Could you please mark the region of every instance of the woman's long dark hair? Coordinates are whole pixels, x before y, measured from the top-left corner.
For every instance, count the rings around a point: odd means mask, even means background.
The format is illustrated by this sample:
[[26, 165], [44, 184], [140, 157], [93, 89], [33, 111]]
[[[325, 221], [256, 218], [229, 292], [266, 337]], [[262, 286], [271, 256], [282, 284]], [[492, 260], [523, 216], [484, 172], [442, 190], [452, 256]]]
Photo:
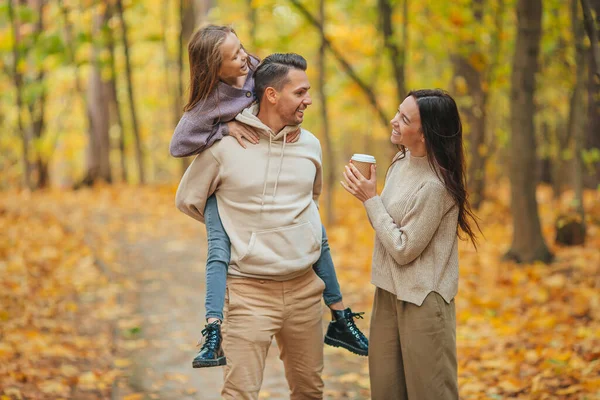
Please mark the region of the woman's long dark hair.
[[[229, 33], [233, 33], [237, 35], [231, 27], [225, 26], [209, 25], [196, 31], [193, 35], [188, 45], [188, 49], [190, 69], [190, 89], [188, 101], [183, 110], [188, 111], [195, 107], [200, 101], [205, 101], [217, 86], [219, 79], [219, 72], [222, 62], [222, 58], [220, 48]], [[247, 63], [249, 68], [251, 68], [250, 55], [248, 53]]]
[[[461, 231], [466, 234], [476, 248], [477, 244], [477, 237], [470, 223], [474, 223], [477, 229], [481, 232], [477, 219], [472, 210], [469, 202], [466, 184], [465, 161], [462, 136], [462, 125], [457, 105], [452, 97], [445, 91], [438, 89], [423, 89], [409, 92], [407, 97], [411, 96], [415, 98], [419, 109], [422, 129], [425, 141], [429, 163], [455, 201], [459, 208], [458, 222], [459, 236]], [[398, 159], [404, 158], [406, 149], [400, 145], [402, 153]]]

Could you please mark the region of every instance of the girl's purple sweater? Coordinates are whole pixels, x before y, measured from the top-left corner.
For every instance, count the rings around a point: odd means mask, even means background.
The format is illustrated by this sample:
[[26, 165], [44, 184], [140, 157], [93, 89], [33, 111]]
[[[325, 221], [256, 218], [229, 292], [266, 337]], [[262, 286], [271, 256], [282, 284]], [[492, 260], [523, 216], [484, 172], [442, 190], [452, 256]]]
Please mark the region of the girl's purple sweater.
[[251, 67], [244, 85], [240, 90], [221, 81], [204, 102], [200, 101], [192, 110], [185, 112], [175, 129], [170, 145], [170, 154], [175, 157], [184, 157], [198, 154], [228, 134], [228, 128], [226, 123], [234, 119], [237, 114], [252, 104], [255, 99], [254, 94], [254, 72], [258, 64], [259, 60], [251, 56], [250, 61]]

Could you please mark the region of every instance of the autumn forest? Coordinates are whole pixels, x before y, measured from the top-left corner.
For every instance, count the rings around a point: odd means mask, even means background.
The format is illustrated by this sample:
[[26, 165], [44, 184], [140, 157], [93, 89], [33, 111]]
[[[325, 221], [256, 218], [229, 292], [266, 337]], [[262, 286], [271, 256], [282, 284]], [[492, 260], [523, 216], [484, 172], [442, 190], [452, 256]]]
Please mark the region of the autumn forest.
[[[173, 204], [177, 185], [193, 158], [175, 159], [169, 153], [169, 143], [189, 95], [187, 43], [195, 30], [209, 23], [231, 25], [248, 52], [261, 58], [276, 52], [295, 52], [307, 58], [312, 104], [305, 113], [303, 127], [318, 136], [323, 150], [324, 188], [319, 205], [346, 302], [367, 315], [357, 323], [367, 333], [374, 289], [370, 282], [374, 233], [362, 205], [341, 188], [342, 171], [353, 153], [374, 154], [378, 163], [378, 186], [382, 189], [386, 170], [398, 150], [390, 141], [390, 121], [410, 89], [443, 88], [457, 100], [463, 124], [469, 199], [480, 227], [477, 249], [465, 240], [459, 244], [460, 279], [456, 305], [459, 391], [462, 399], [600, 399], [600, 0], [363, 0], [2, 0], [0, 10], [0, 399], [219, 399], [222, 369], [192, 370], [191, 363], [203, 325], [206, 243], [205, 227], [179, 212]], [[325, 347], [325, 397], [329, 399], [370, 399], [368, 359]], [[270, 351], [260, 399], [290, 397], [275, 346]]]

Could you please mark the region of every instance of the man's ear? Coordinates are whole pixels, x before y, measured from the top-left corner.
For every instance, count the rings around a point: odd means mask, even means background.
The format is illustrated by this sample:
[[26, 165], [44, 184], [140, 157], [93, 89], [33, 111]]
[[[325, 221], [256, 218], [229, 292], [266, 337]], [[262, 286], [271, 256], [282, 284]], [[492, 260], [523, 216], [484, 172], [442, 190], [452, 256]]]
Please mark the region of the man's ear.
[[264, 94], [266, 98], [270, 103], [274, 104], [277, 102], [279, 93], [278, 94], [277, 90], [272, 87], [267, 87], [265, 90], [265, 94]]

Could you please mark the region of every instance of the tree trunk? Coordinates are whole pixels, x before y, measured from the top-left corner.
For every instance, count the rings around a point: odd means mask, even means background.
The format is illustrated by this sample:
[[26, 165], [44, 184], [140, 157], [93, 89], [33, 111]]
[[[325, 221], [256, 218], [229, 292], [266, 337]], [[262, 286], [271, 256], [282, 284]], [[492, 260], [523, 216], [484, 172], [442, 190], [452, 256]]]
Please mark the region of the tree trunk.
[[[594, 149], [600, 150], [600, 116], [600, 47], [598, 29], [596, 25], [600, 19], [600, 0], [590, 4], [589, 0], [581, 0], [586, 31], [590, 40], [589, 73], [588, 96], [588, 127], [585, 148], [589, 150]], [[596, 188], [600, 183], [600, 162], [596, 160], [594, 165], [590, 168], [594, 171], [585, 175], [584, 182], [587, 187]], [[594, 21], [592, 14], [592, 6], [598, 20]]]
[[467, 174], [471, 205], [477, 210], [483, 200], [485, 179], [485, 169], [486, 153], [482, 152], [485, 141], [486, 118], [487, 96], [483, 87], [483, 77], [480, 71], [473, 67], [467, 58], [461, 55], [456, 55], [452, 57], [452, 61], [455, 71], [455, 75], [465, 78], [467, 89], [467, 93], [472, 99], [472, 105], [462, 110], [466, 118], [469, 129], [469, 149], [470, 157]]
[[569, 117], [569, 129], [570, 135], [573, 139], [574, 148], [573, 171], [573, 185], [575, 196], [576, 209], [583, 227], [583, 240], [585, 240], [585, 214], [583, 200], [583, 162], [582, 155], [584, 140], [585, 140], [582, 120], [585, 118], [582, 112], [583, 108], [583, 91], [585, 83], [585, 60], [584, 33], [582, 25], [578, 15], [578, 4], [577, 0], [571, 0], [571, 15], [576, 54], [575, 53], [576, 76], [575, 86], [572, 94], [571, 107]]
[[171, 67], [172, 63], [169, 53], [168, 38], [167, 34], [168, 30], [169, 5], [169, 1], [163, 1], [162, 5], [161, 20], [162, 40], [161, 40], [163, 51], [163, 65], [165, 77], [165, 93], [167, 93], [172, 101], [172, 110], [177, 112], [172, 112], [172, 126], [175, 127], [179, 119], [181, 111], [176, 108], [176, 104], [177, 100], [174, 94], [176, 91], [171, 83], [172, 75]]
[[[183, 76], [185, 52], [189, 40], [194, 30], [195, 21], [193, 17], [194, 13], [194, 2], [191, 0], [179, 0], [179, 15], [180, 29], [178, 39], [177, 77], [177, 88], [174, 105], [174, 111], [175, 119], [179, 120], [183, 112], [184, 84], [184, 80]], [[191, 163], [189, 157], [181, 158], [182, 175]]]
[[132, 123], [134, 138], [136, 158], [138, 167], [138, 176], [140, 184], [145, 184], [145, 173], [143, 152], [139, 128], [135, 103], [133, 81], [131, 64], [129, 50], [128, 29], [124, 14], [122, 0], [116, 0], [117, 11], [121, 22], [122, 30], [122, 43], [124, 48], [126, 71], [126, 77], [128, 96], [128, 100]]
[[[94, 45], [91, 60], [91, 71], [88, 92], [88, 114], [90, 118], [90, 136], [88, 145], [87, 160], [87, 172], [82, 184], [91, 185], [99, 180], [103, 180], [107, 182], [112, 182], [110, 165], [109, 120], [109, 100], [110, 88], [108, 84], [102, 80], [100, 62], [98, 58], [101, 49]], [[93, 35], [99, 35], [103, 19], [103, 15], [95, 15], [93, 22]]]
[[248, 20], [250, 28], [249, 27], [250, 43], [250, 47], [251, 45], [250, 51], [252, 52], [256, 51], [257, 45], [257, 36], [256, 32], [257, 26], [257, 16], [256, 9], [253, 5], [253, 0], [246, 0], [248, 9]]
[[540, 47], [542, 7], [541, 0], [519, 0], [517, 7], [517, 35], [512, 67], [511, 88], [511, 148], [510, 169], [511, 191], [511, 208], [513, 219], [513, 241], [506, 257], [520, 263], [526, 263], [535, 261], [550, 262], [552, 257], [542, 236], [536, 198], [536, 183], [535, 174], [536, 154], [534, 123], [534, 111], [535, 76], [538, 69], [538, 56]]
[[[335, 177], [335, 169], [334, 152], [330, 132], [327, 97], [325, 89], [326, 75], [326, 47], [323, 35], [322, 37], [318, 55], [318, 95], [321, 105], [321, 117], [323, 125], [323, 137], [325, 141], [325, 158], [324, 163], [328, 166], [322, 170], [327, 172], [323, 179], [326, 189], [327, 194], [326, 201], [326, 223], [330, 224], [334, 222], [334, 189], [336, 180]], [[325, 0], [319, 0], [319, 19], [322, 26], [325, 26], [325, 21], [326, 17], [325, 10]]]
[[[405, 83], [405, 51], [404, 49], [405, 43], [399, 43], [397, 37], [394, 33], [392, 20], [393, 14], [393, 9], [389, 0], [378, 0], [378, 6], [379, 14], [385, 47], [388, 53], [389, 59], [393, 72], [397, 90], [397, 103], [399, 104], [403, 101], [406, 94]], [[405, 13], [403, 16], [404, 21], [406, 22], [409, 16]], [[408, 0], [404, 0], [406, 10]], [[404, 29], [406, 35], [407, 25], [405, 24]]]
[[[88, 102], [88, 97], [83, 88], [83, 85], [80, 80], [79, 67], [75, 59], [75, 47], [72, 28], [69, 18], [69, 11], [63, 2], [63, 0], [58, 0], [58, 4], [62, 15], [66, 45], [66, 52], [69, 62], [75, 66], [74, 82], [76, 91], [83, 104], [83, 111], [86, 115], [88, 136], [90, 142], [88, 145], [88, 154], [94, 135], [92, 125], [92, 116]], [[74, 185], [75, 190], [82, 185], [92, 185], [96, 177], [97, 173], [92, 174], [90, 167], [91, 165], [98, 164], [86, 157], [86, 171], [82, 180]]]
[[[33, 136], [34, 140], [41, 141], [45, 126], [46, 89], [43, 85], [45, 74], [43, 67], [41, 67], [35, 79], [36, 84], [43, 87], [42, 91], [39, 97], [29, 105], [30, 116], [31, 114]], [[37, 188], [45, 188], [50, 184], [49, 167], [48, 169], [49, 158], [39, 151], [36, 152]], [[37, 7], [38, 19], [35, 28], [35, 34], [36, 38], [41, 35], [44, 29], [44, 9], [45, 1], [39, 0], [36, 2], [30, 0], [30, 7]]]
[[[126, 161], [125, 136], [125, 132], [124, 128], [120, 102], [118, 97], [117, 84], [117, 76], [115, 58], [115, 43], [113, 34], [113, 30], [106, 30], [106, 42], [109, 53], [109, 61], [111, 76], [109, 81], [110, 93], [110, 101], [111, 105], [110, 114], [114, 115], [114, 119], [111, 118], [111, 124], [114, 120], [119, 128], [118, 144], [121, 175], [121, 181], [125, 183], [128, 182], [128, 173]], [[113, 10], [111, 5], [107, 5], [107, 9], [105, 15], [105, 23], [108, 23], [113, 14]]]
[[23, 104], [23, 77], [18, 68], [21, 59], [20, 42], [20, 27], [14, 8], [13, 0], [8, 0], [8, 11], [13, 37], [12, 55], [13, 55], [12, 75], [16, 92], [16, 104], [18, 113], [17, 117], [19, 134], [20, 134], [22, 141], [23, 184], [27, 188], [33, 191], [33, 183], [31, 179], [32, 171], [32, 166], [29, 159], [29, 148], [31, 141], [30, 135], [24, 124], [22, 116]]
[[[594, 64], [595, 68], [591, 71], [600, 79], [600, 46], [598, 30], [596, 26], [596, 23], [593, 18], [591, 10], [591, 6], [589, 0], [581, 0], [581, 4], [583, 10], [585, 27], [590, 40], [592, 57], [594, 60]], [[600, 6], [598, 2], [594, 4], [596, 13], [596, 19], [600, 22]]]
[[[499, 10], [495, 22], [495, 29], [490, 57], [492, 61], [484, 68], [477, 69], [469, 60], [470, 56], [484, 57], [475, 42], [465, 43], [466, 56], [462, 52], [451, 57], [456, 76], [464, 77], [467, 88], [467, 94], [472, 100], [472, 106], [462, 109], [469, 127], [468, 133], [469, 137], [469, 161], [467, 173], [470, 201], [473, 208], [478, 209], [484, 199], [485, 183], [485, 167], [489, 153], [485, 146], [487, 123], [488, 92], [485, 86], [489, 87], [497, 64], [500, 51], [500, 35], [503, 29], [502, 20], [504, 6], [503, 0], [499, 4]], [[474, 0], [472, 6], [473, 13], [475, 22], [479, 25], [483, 24], [484, 6], [483, 0]]]

